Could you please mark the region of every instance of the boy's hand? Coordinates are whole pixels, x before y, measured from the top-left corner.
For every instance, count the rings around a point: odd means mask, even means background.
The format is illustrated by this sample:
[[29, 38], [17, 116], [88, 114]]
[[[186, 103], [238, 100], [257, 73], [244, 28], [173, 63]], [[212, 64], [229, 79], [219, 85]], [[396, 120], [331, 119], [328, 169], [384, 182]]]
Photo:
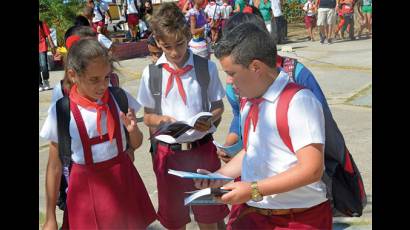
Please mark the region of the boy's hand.
[[220, 160], [221, 159], [224, 163], [228, 163], [232, 158], [228, 155], [222, 150], [218, 148], [217, 150], [217, 154]]
[[122, 112], [120, 112], [120, 116], [125, 125], [126, 128], [128, 132], [133, 132], [137, 130], [138, 130], [137, 121], [134, 110], [130, 108], [129, 107], [128, 112], [126, 115]]
[[233, 190], [232, 191], [222, 196], [221, 199], [222, 202], [228, 204], [239, 204], [244, 203], [250, 200], [251, 198], [251, 194], [252, 190], [251, 187], [251, 183], [247, 182], [240, 181], [230, 184], [226, 185], [221, 189], [231, 190]]
[[204, 132], [208, 130], [212, 127], [212, 120], [211, 118], [206, 120], [198, 119], [196, 122], [194, 126], [195, 129], [199, 131]]
[[[225, 184], [229, 182], [228, 181], [222, 180], [217, 180], [199, 179], [192, 179], [194, 180], [194, 184], [196, 188], [200, 189], [209, 188], [207, 187], [215, 188], [219, 188]], [[197, 173], [202, 174], [206, 174], [204, 175], [211, 173], [210, 171], [203, 169], [199, 169], [198, 168]]]

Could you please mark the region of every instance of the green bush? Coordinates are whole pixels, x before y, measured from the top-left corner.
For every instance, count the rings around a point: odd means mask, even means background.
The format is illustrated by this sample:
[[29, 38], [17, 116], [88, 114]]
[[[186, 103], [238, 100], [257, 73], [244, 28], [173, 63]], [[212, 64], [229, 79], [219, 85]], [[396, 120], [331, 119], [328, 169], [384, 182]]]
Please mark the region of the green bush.
[[283, 13], [289, 24], [290, 23], [302, 23], [304, 19], [304, 12], [302, 8], [303, 1], [298, 1], [292, 0], [294, 1], [284, 1], [283, 8]]
[[39, 0], [39, 14], [40, 20], [45, 20], [50, 28], [52, 27], [56, 29], [57, 35], [57, 41], [59, 45], [64, 44], [64, 35], [67, 29], [73, 25], [73, 21], [76, 16], [80, 13], [85, 4], [84, 0], [71, 0], [67, 3], [63, 3], [63, 0]]

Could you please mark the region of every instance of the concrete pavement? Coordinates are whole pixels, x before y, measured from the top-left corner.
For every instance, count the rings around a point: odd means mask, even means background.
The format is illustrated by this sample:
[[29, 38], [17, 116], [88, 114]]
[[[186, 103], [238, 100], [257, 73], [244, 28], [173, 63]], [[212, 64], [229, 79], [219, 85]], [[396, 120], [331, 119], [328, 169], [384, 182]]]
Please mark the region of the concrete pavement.
[[[328, 101], [334, 117], [345, 138], [346, 143], [362, 174], [366, 192], [368, 196], [368, 204], [361, 218], [334, 218], [334, 229], [341, 230], [371, 229], [372, 215], [372, 104], [371, 96], [372, 90], [372, 39], [354, 41], [337, 41], [330, 45], [326, 44], [322, 45], [318, 42], [302, 42], [289, 44], [293, 49], [292, 53], [279, 51], [280, 55], [295, 57], [313, 72], [323, 91]], [[152, 201], [157, 209], [157, 198], [156, 181], [148, 151], [149, 143], [145, 141], [148, 136], [148, 130], [142, 123], [140, 127], [144, 134], [144, 143], [135, 153], [136, 159], [134, 163], [140, 174], [150, 195]], [[136, 97], [140, 78], [143, 68], [150, 63], [149, 58], [137, 58], [121, 61], [117, 66], [121, 86]], [[39, 211], [45, 214], [45, 172], [48, 154], [48, 143], [43, 139], [39, 137], [39, 185], [40, 189], [39, 206]], [[231, 108], [225, 98], [225, 110], [221, 124], [214, 136], [217, 141], [222, 143], [227, 132], [232, 118]], [[47, 111], [51, 98], [51, 91], [39, 92], [40, 109], [39, 118], [39, 126], [40, 130], [47, 115]], [[51, 71], [50, 76], [51, 86], [63, 78], [63, 71]], [[212, 55], [212, 60], [217, 63], [221, 80], [225, 82], [226, 75], [222, 70], [218, 61]], [[159, 222], [154, 222], [148, 229], [164, 229]], [[186, 229], [197, 229], [197, 225], [191, 222]], [[61, 224], [62, 214], [58, 211], [58, 220]], [[281, 50], [282, 45], [278, 45], [278, 50]], [[137, 115], [142, 115], [142, 109]]]

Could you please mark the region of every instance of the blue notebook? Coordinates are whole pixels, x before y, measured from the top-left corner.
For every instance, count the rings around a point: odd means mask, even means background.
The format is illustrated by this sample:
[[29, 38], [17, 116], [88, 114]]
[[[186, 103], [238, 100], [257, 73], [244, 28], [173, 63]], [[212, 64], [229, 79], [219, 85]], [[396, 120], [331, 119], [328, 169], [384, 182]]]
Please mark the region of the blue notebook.
[[234, 179], [235, 178], [227, 177], [225, 176], [217, 173], [203, 174], [196, 173], [192, 172], [180, 171], [169, 169], [168, 172], [170, 174], [181, 177], [181, 178], [196, 179], [200, 179], [219, 180], [227, 180], [229, 181]]

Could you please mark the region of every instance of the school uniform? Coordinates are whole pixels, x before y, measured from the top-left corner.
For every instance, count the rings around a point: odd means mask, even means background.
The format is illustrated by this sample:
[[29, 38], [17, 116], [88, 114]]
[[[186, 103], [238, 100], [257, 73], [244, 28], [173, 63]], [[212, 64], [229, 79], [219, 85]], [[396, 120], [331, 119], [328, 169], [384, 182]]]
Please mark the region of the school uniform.
[[139, 8], [141, 4], [142, 3], [138, 0], [137, 1], [137, 5], [135, 5], [135, 1], [133, 0], [127, 0], [127, 22], [129, 27], [138, 25], [139, 23]]
[[[189, 206], [184, 206], [185, 192], [197, 190], [194, 186], [193, 181], [173, 176], [167, 173], [168, 169], [182, 170], [194, 172], [196, 169], [201, 168], [213, 171], [219, 169], [221, 164], [216, 153], [216, 148], [212, 141], [212, 135], [208, 134], [203, 138], [190, 143], [191, 148], [187, 150], [182, 150], [181, 145], [171, 145], [160, 141], [156, 146], [156, 150], [153, 154], [153, 168], [157, 179], [158, 197], [159, 206], [158, 209], [158, 218], [162, 225], [168, 228], [179, 228], [190, 222], [189, 210]], [[186, 120], [200, 112], [203, 112], [200, 86], [196, 79], [192, 52], [188, 50], [189, 54], [189, 58], [184, 67], [187, 72], [180, 76], [180, 84], [176, 78], [171, 83], [171, 89], [166, 94], [169, 84], [169, 80], [171, 76], [170, 72], [166, 70], [165, 65], [175, 69], [167, 60], [164, 53], [157, 61], [155, 65], [162, 65], [162, 93], [161, 104], [162, 114], [173, 117], [177, 120]], [[228, 215], [230, 209], [225, 205], [219, 205], [215, 206], [191, 206], [195, 216], [195, 220], [201, 223], [214, 223], [219, 221]], [[208, 98], [210, 102], [222, 100], [225, 95], [223, 87], [219, 79], [216, 64], [210, 60], [208, 64], [210, 79], [208, 90]], [[149, 69], [147, 66], [143, 72], [140, 87], [138, 93], [137, 100], [143, 107], [155, 109], [155, 101], [151, 93], [149, 86]], [[177, 86], [182, 84], [186, 97], [182, 96], [181, 88]]]
[[[241, 180], [249, 182], [261, 180], [281, 173], [289, 169], [297, 163], [297, 157], [283, 142], [278, 132], [276, 124], [276, 109], [280, 93], [291, 80], [285, 72], [281, 71], [277, 78], [264, 94], [257, 104], [253, 105], [252, 99], [242, 104], [241, 113], [241, 123], [243, 140], [246, 151], [242, 164]], [[227, 229], [269, 229], [331, 229], [332, 223], [332, 214], [329, 201], [326, 197], [326, 186], [321, 180], [283, 193], [264, 196], [262, 201], [255, 202], [251, 200], [246, 203], [235, 207], [231, 213]], [[289, 132], [294, 152], [312, 143], [325, 144], [325, 130], [322, 106], [309, 89], [303, 89], [296, 93], [289, 105], [288, 116]], [[256, 124], [254, 127], [254, 121], [247, 120], [250, 111], [255, 105], [258, 110]]]
[[94, 16], [92, 20], [92, 27], [95, 29], [93, 30], [97, 30], [98, 25], [99, 26], [103, 28], [105, 25], [105, 13], [109, 10], [109, 6], [106, 2], [102, 1], [99, 3], [95, 4], [95, 6], [93, 12]]
[[[66, 214], [64, 226], [74, 229], [140, 229], [145, 228], [156, 219], [156, 214], [145, 187], [135, 167], [126, 153], [126, 138], [124, 126], [119, 116], [120, 109], [112, 94], [108, 98], [108, 108], [110, 115], [106, 112], [101, 112], [101, 132], [98, 132], [97, 113], [96, 109], [83, 107], [79, 105], [71, 99], [72, 90], [70, 96], [70, 118], [69, 130], [71, 138], [72, 162], [68, 184]], [[40, 136], [50, 141], [58, 143], [56, 108], [56, 103], [53, 103], [48, 111], [48, 115], [40, 133]], [[140, 106], [132, 96], [126, 92], [129, 107], [138, 112]], [[113, 120], [114, 128], [107, 130], [107, 120]], [[97, 103], [101, 103], [101, 99]]]

